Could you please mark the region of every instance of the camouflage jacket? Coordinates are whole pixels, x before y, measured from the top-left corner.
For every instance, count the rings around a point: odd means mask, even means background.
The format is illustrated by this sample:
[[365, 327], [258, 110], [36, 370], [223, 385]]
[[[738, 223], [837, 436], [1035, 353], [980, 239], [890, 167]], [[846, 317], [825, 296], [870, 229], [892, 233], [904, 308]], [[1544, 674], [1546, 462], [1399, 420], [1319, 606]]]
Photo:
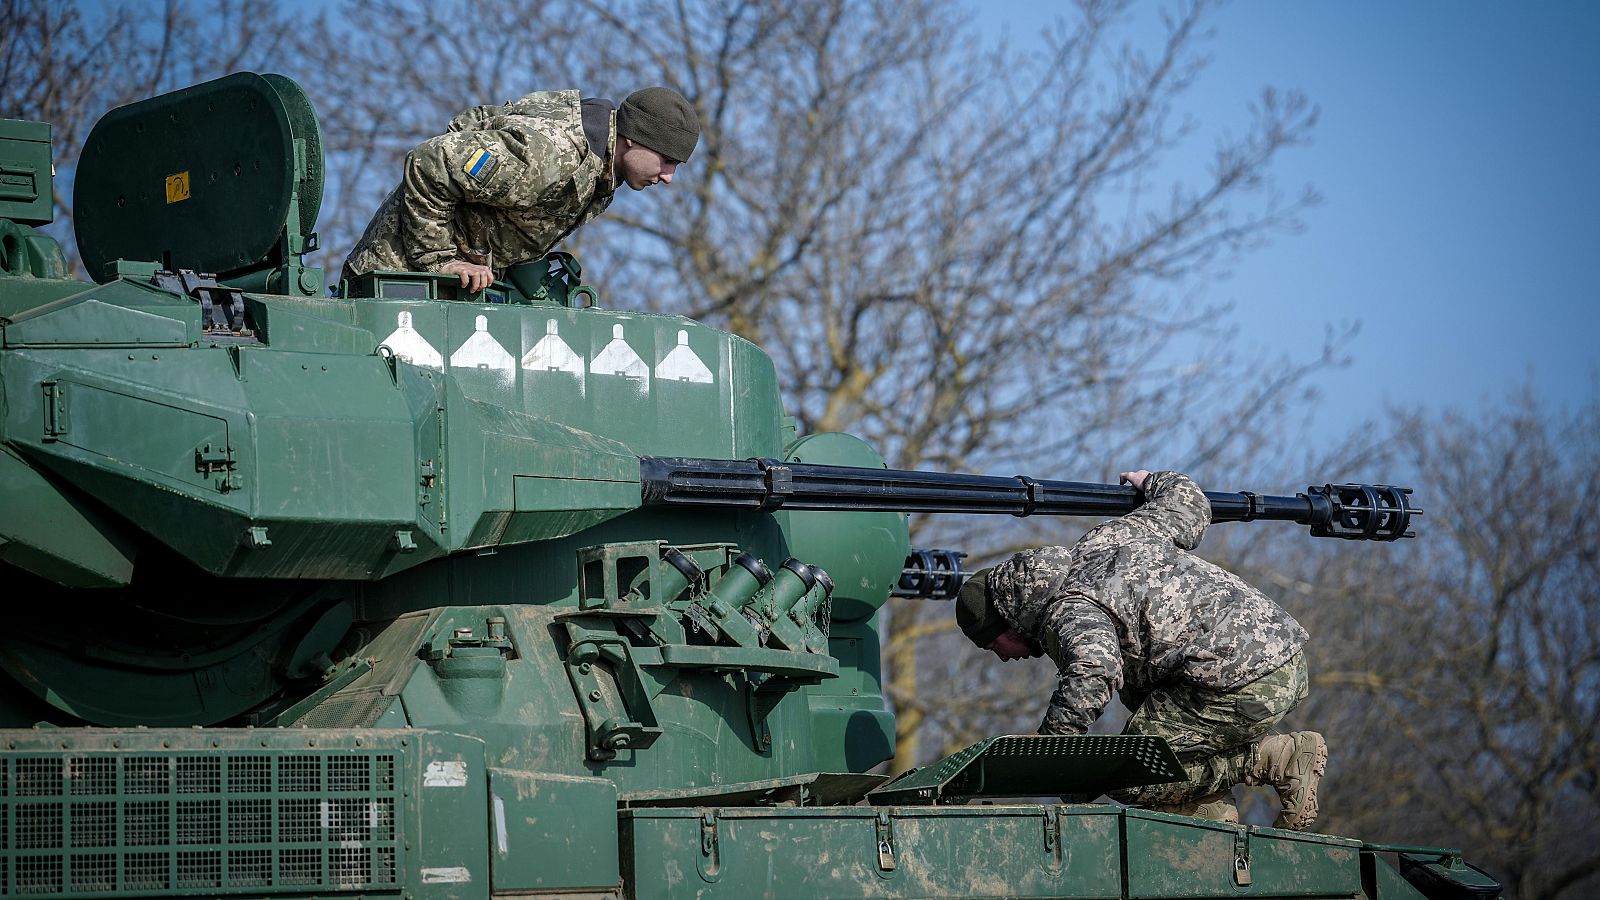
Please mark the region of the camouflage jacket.
[[611, 111], [603, 158], [595, 153], [584, 129], [583, 106], [577, 91], [536, 92], [503, 106], [478, 106], [453, 118], [446, 134], [426, 140], [407, 155], [401, 184], [387, 197], [344, 264], [343, 277], [378, 270], [434, 271], [457, 258], [490, 265], [498, 274], [508, 266], [541, 257], [569, 233], [607, 208], [615, 192], [610, 165], [616, 142], [615, 113]]
[[1188, 552], [1199, 544], [1210, 518], [1210, 506], [1201, 489], [1182, 473], [1153, 473], [1145, 484], [1146, 502], [1134, 512], [1091, 529], [1070, 548], [1048, 547], [1025, 551], [996, 566], [988, 578], [989, 599], [1009, 625], [1041, 645], [1059, 667], [1059, 678], [1040, 732], [1055, 734], [1084, 733], [1097, 718], [1118, 690], [1126, 705], [1135, 709], [1154, 686], [1175, 678], [1218, 689], [1230, 689], [1277, 669], [1303, 647], [1308, 635], [1295, 619], [1273, 601], [1232, 574]]

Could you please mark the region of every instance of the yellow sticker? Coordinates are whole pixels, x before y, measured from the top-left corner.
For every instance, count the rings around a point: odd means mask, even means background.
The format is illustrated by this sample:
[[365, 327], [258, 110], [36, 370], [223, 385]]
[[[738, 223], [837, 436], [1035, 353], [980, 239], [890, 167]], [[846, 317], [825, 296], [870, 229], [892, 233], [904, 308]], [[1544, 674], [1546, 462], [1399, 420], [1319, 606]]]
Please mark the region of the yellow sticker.
[[165, 186], [166, 202], [169, 204], [188, 199], [190, 195], [190, 173], [186, 171], [165, 177]]

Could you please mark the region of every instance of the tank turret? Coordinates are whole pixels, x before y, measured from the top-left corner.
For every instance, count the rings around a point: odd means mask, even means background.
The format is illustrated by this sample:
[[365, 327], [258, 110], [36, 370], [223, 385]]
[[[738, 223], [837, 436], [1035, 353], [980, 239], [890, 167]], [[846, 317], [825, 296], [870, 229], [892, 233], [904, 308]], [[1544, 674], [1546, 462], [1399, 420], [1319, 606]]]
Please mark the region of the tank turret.
[[[894, 720], [880, 683], [880, 611], [891, 594], [950, 597], [962, 580], [960, 554], [910, 548], [907, 512], [937, 510], [1118, 515], [1137, 501], [1127, 489], [1041, 480], [894, 471], [868, 443], [846, 434], [799, 435], [784, 414], [773, 362], [757, 345], [690, 319], [601, 306], [574, 259], [557, 254], [474, 293], [435, 273], [377, 272], [327, 290], [320, 269], [308, 265], [322, 193], [321, 136], [310, 102], [288, 78], [242, 73], [109, 112], [89, 136], [76, 178], [77, 241], [94, 283], [67, 277], [59, 246], [31, 229], [48, 218], [48, 127], [30, 122], [0, 126], [0, 570], [9, 616], [0, 643], [0, 893], [57, 896], [733, 897], [1424, 896], [1411, 884], [1476, 878], [1448, 848], [1406, 848], [1419, 875], [1407, 882], [1360, 840], [1223, 824], [1090, 802], [1106, 790], [1182, 777], [1171, 750], [1157, 738], [997, 736], [892, 780], [873, 770], [893, 756]], [[1219, 520], [1292, 519], [1330, 536], [1397, 539], [1419, 514], [1404, 488], [1336, 485], [1293, 496], [1213, 495]]]

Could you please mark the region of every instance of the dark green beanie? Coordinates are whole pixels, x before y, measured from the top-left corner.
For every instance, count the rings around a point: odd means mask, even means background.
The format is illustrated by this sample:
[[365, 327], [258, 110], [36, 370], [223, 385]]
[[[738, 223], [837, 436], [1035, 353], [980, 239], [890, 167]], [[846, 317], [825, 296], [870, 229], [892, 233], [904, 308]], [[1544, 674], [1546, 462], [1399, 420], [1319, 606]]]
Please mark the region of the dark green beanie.
[[970, 640], [980, 648], [985, 648], [1010, 627], [988, 598], [987, 583], [991, 568], [985, 568], [972, 575], [959, 589], [956, 607], [956, 617], [958, 625]]
[[633, 92], [623, 102], [617, 111], [617, 133], [677, 161], [687, 161], [697, 144], [700, 131], [698, 117], [692, 105], [682, 95], [666, 87], [650, 87]]

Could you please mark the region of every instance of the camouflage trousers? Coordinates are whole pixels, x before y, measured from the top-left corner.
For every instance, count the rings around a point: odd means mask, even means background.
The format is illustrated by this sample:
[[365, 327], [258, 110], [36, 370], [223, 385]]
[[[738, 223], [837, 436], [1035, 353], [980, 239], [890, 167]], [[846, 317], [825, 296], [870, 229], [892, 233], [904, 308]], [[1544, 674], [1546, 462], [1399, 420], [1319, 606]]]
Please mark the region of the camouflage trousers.
[[1303, 654], [1298, 653], [1277, 669], [1253, 681], [1225, 691], [1181, 682], [1156, 687], [1139, 706], [1122, 730], [1124, 734], [1156, 735], [1168, 741], [1188, 776], [1188, 781], [1111, 791], [1110, 797], [1125, 804], [1141, 806], [1183, 803], [1224, 791], [1243, 781], [1252, 761], [1253, 745], [1308, 695], [1308, 676]]

